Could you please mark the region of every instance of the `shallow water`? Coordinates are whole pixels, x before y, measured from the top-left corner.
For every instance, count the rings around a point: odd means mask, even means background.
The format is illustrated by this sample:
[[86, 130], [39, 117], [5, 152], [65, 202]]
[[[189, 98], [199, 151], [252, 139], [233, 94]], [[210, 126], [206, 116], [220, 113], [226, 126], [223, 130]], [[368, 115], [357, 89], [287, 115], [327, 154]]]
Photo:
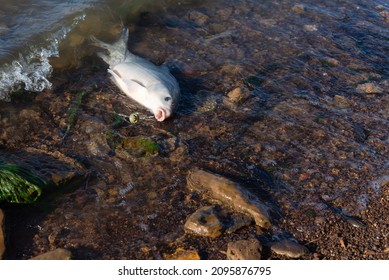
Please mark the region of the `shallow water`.
[[37, 1], [26, 0], [22, 1], [3, 1], [0, 10], [0, 99], [9, 100], [9, 93], [21, 89], [28, 91], [39, 92], [52, 86], [49, 80], [54, 67], [59, 65], [49, 59], [60, 57], [61, 66], [69, 67], [80, 66], [78, 60], [89, 53], [90, 45], [89, 36], [99, 35], [103, 37], [117, 35], [109, 33], [119, 30], [114, 28], [134, 21], [143, 13], [151, 13], [162, 12], [171, 6], [177, 5], [172, 1], [106, 0], [51, 1]]
[[[86, 19], [75, 24], [57, 58], [49, 61], [55, 70], [49, 81], [53, 89], [37, 94], [22, 92], [9, 103], [3, 103], [0, 115], [2, 130], [0, 140], [4, 148], [26, 149], [32, 147], [49, 153], [58, 152], [83, 163], [92, 175], [88, 181], [69, 193], [60, 196], [49, 211], [40, 209], [8, 210], [10, 217], [18, 217], [22, 222], [15, 224], [8, 258], [26, 258], [56, 247], [70, 248], [77, 258], [161, 258], [178, 247], [195, 248], [206, 258], [224, 258], [223, 252], [228, 241], [255, 236], [265, 244], [286, 237], [291, 237], [308, 246], [312, 254], [305, 258], [342, 259], [365, 259], [384, 258], [388, 242], [388, 108], [389, 70], [388, 66], [389, 10], [386, 1], [286, 1], [241, 1], [201, 2], [191, 5], [172, 5], [162, 13], [138, 13], [137, 20], [125, 22], [131, 29], [129, 47], [131, 51], [158, 64], [165, 63], [179, 80], [182, 92], [179, 108], [173, 118], [163, 123], [156, 123], [147, 112], [119, 94], [107, 78], [106, 67], [93, 53], [84, 37], [92, 32], [102, 39], [113, 40], [120, 29], [114, 20], [110, 26], [100, 26], [98, 17], [93, 20], [93, 11], [89, 15], [90, 23], [86, 24]], [[199, 167], [236, 179], [276, 209], [272, 231], [262, 232], [253, 226], [215, 240], [210, 240], [185, 234], [183, 228], [186, 218], [198, 208], [213, 203], [188, 192], [185, 180], [188, 169]], [[115, 140], [138, 135], [151, 137], [160, 147], [159, 155], [139, 159], [127, 158], [118, 151]], [[87, 92], [70, 133], [64, 138], [68, 126], [69, 114], [80, 91]], [[136, 110], [141, 113], [141, 121], [134, 126], [117, 117], [116, 112], [128, 115]], [[345, 215], [359, 218], [368, 226], [357, 229], [343, 219]], [[242, 92], [236, 102], [229, 93], [238, 86]], [[339, 245], [339, 238], [348, 245], [346, 249]], [[268, 252], [265, 258], [280, 258]], [[323, 199], [331, 203], [332, 208], [323, 203]], [[25, 94], [31, 97], [27, 100], [21, 98]]]

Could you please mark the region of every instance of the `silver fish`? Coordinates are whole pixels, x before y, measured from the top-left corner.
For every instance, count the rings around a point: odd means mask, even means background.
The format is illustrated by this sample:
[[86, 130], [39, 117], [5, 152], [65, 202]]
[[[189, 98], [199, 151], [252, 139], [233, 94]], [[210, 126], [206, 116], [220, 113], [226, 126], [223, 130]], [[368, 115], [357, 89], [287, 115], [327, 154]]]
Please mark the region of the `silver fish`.
[[108, 70], [114, 83], [129, 97], [150, 110], [158, 121], [162, 121], [171, 116], [178, 99], [180, 92], [178, 82], [165, 65], [157, 66], [143, 58], [137, 56], [128, 51], [127, 47], [128, 37], [128, 30], [124, 29], [121, 38], [113, 44], [107, 44], [93, 37], [94, 45], [107, 50], [107, 53], [97, 53], [109, 66]]

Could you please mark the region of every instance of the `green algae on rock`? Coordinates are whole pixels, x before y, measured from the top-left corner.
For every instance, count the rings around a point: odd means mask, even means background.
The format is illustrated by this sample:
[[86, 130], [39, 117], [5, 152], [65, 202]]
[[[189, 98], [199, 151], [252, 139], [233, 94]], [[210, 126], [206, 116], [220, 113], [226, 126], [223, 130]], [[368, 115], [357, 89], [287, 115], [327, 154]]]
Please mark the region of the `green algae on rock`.
[[32, 203], [36, 201], [40, 196], [42, 192], [42, 188], [48, 184], [46, 180], [33, 173], [33, 172], [26, 168], [21, 166], [10, 164], [0, 164], [0, 201], [3, 201], [13, 203]]
[[59, 152], [50, 153], [33, 148], [28, 148], [24, 150], [1, 150], [0, 175], [0, 202], [26, 204], [36, 202], [44, 192], [48, 192], [57, 190], [61, 188], [65, 185], [69, 186], [83, 179], [87, 174], [82, 165], [75, 160], [70, 158]]
[[204, 191], [214, 199], [218, 200], [230, 206], [236, 211], [251, 215], [257, 225], [268, 230], [271, 226], [271, 222], [269, 216], [269, 207], [262, 203], [260, 200], [250, 193], [237, 183], [230, 180], [219, 175], [208, 172], [195, 168], [188, 173], [187, 180], [187, 186], [193, 190]]
[[115, 150], [115, 154], [119, 157], [124, 159], [135, 158], [139, 158], [151, 156], [158, 154], [159, 150], [158, 144], [149, 137], [141, 136], [132, 137], [126, 138], [117, 146]]

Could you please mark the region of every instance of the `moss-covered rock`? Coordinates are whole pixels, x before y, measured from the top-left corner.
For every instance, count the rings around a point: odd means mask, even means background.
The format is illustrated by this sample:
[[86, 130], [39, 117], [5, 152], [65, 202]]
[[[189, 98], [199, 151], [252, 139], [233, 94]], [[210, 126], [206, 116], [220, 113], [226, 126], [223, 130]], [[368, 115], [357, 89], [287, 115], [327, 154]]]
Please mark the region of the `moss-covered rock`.
[[139, 158], [151, 156], [158, 154], [159, 150], [158, 144], [150, 138], [145, 136], [138, 136], [134, 137], [125, 138], [120, 144], [118, 144], [115, 150], [116, 155], [121, 158], [125, 159], [132, 158]]

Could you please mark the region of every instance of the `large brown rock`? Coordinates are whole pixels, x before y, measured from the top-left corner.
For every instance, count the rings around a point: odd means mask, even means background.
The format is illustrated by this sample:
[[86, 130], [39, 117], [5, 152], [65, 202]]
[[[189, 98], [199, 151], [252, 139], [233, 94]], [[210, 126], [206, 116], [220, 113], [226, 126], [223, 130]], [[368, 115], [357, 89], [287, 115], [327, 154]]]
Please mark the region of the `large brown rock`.
[[251, 215], [257, 225], [268, 230], [271, 226], [271, 222], [269, 216], [269, 208], [251, 193], [237, 183], [230, 180], [220, 175], [208, 172], [198, 169], [192, 169], [187, 176], [187, 185], [190, 189], [202, 192], [206, 192], [212, 199], [218, 200], [225, 204], [229, 205], [231, 207], [236, 211]]

